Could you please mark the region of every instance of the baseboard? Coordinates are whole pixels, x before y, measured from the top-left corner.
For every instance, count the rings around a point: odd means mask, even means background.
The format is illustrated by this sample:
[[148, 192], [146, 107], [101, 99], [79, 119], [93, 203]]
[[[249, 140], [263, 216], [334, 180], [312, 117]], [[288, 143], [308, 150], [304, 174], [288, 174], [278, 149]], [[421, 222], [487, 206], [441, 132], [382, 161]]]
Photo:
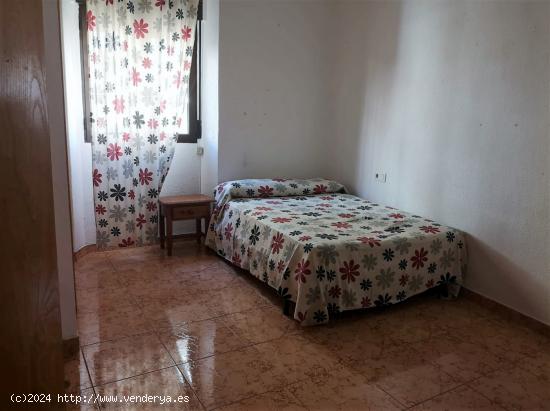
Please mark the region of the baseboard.
[[86, 255], [98, 251], [96, 244], [90, 244], [81, 248], [77, 251], [73, 253], [73, 261], [75, 262], [77, 261]]
[[535, 319], [519, 312], [513, 309], [486, 297], [466, 288], [462, 287], [462, 292], [465, 297], [481, 305], [511, 321], [518, 322], [546, 336], [550, 337], [550, 326]]
[[79, 336], [72, 338], [64, 340], [63, 341], [63, 356], [65, 360], [68, 360], [77, 358], [78, 356], [80, 346], [79, 345]]

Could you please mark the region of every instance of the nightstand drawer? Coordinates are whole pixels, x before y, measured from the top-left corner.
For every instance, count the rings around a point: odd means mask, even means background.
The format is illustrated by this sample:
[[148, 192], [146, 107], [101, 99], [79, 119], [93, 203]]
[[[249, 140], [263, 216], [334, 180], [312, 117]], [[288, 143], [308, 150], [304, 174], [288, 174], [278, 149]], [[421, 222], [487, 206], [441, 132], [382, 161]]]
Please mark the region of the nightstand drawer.
[[189, 219], [202, 217], [206, 217], [209, 215], [210, 207], [209, 205], [200, 205], [196, 206], [174, 207], [173, 212], [172, 219]]

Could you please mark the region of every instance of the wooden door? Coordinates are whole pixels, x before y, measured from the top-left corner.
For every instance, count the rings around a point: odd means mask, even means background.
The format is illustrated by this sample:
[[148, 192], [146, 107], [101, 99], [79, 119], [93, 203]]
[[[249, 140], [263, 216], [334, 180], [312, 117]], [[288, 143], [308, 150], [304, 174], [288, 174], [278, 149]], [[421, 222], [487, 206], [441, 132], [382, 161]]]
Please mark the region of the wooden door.
[[[63, 366], [54, 221], [50, 144], [46, 103], [42, 10], [42, 2], [38, 0], [2, 1], [0, 5], [0, 247], [0, 371], [2, 377], [0, 383], [0, 409], [8, 409], [10, 393], [52, 393], [51, 410], [64, 408], [57, 402], [57, 393], [63, 392]], [[23, 409], [34, 408], [28, 403]]]

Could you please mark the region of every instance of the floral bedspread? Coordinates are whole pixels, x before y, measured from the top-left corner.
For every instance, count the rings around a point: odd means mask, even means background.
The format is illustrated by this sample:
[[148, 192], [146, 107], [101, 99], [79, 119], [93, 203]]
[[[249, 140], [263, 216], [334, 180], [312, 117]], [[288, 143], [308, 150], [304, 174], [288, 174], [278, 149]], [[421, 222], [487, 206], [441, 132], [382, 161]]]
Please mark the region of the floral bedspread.
[[464, 235], [458, 230], [438, 224], [432, 220], [384, 206], [347, 194], [344, 186], [336, 182], [321, 179], [303, 180], [239, 180], [218, 185], [215, 192], [216, 204], [207, 235], [207, 245], [223, 257], [275, 288], [282, 297], [296, 303], [294, 318], [304, 325], [327, 323], [330, 313], [374, 306], [384, 306], [394, 304], [438, 285], [445, 285], [451, 294], [456, 295], [462, 283], [466, 254]]

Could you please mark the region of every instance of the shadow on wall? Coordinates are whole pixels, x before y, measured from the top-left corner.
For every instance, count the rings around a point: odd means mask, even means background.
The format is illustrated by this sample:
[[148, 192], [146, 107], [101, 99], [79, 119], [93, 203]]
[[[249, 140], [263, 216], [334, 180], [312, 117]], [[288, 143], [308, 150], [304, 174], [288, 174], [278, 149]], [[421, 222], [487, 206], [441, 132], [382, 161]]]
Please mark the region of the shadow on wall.
[[[352, 3], [344, 2], [336, 5], [335, 21], [339, 21], [335, 47], [333, 85], [334, 109], [333, 135], [339, 143], [336, 148], [330, 144], [332, 140], [327, 143], [327, 149], [337, 151], [336, 155], [328, 155], [331, 176], [335, 176], [353, 192], [357, 194], [361, 180], [369, 177], [372, 168], [362, 162], [367, 142], [364, 136], [371, 134], [374, 126], [365, 121], [366, 113], [373, 112], [382, 117], [387, 115], [387, 99], [393, 94], [387, 89], [392, 87], [398, 51], [401, 25], [401, 10], [403, 6], [400, 2], [379, 2], [377, 8], [371, 8], [368, 3]], [[373, 38], [368, 32], [383, 30], [389, 35], [382, 38]], [[380, 100], [367, 99], [367, 95], [371, 94], [384, 97]], [[369, 22], [365, 22], [365, 16], [369, 16]]]
[[[395, 205], [411, 194], [405, 185], [418, 184], [421, 189], [422, 181], [430, 179], [430, 190], [438, 192], [444, 189], [444, 176], [456, 172], [444, 158], [453, 149], [451, 140], [439, 136], [459, 133], [455, 127], [456, 117], [445, 115], [440, 111], [460, 112], [462, 101], [454, 98], [451, 84], [464, 75], [461, 65], [464, 50], [460, 41], [465, 27], [458, 23], [466, 17], [464, 7], [454, 6], [454, 13], [446, 13], [443, 8], [422, 8], [406, 2], [366, 2], [341, 10], [342, 21], [350, 22], [342, 32], [341, 65], [336, 72], [351, 74], [344, 76], [336, 76], [338, 131], [342, 137], [342, 149], [346, 154], [339, 157], [338, 167], [346, 183], [358, 194], [372, 198], [383, 191], [385, 201]], [[375, 172], [390, 173], [391, 183], [383, 187], [374, 182]], [[437, 40], [433, 40], [433, 20], [440, 22], [436, 28]], [[441, 178], [432, 178], [430, 174], [434, 168], [438, 169]], [[418, 167], [419, 163], [431, 163], [431, 167]], [[420, 199], [416, 198], [411, 201], [417, 206]], [[458, 47], [448, 47], [453, 41]], [[430, 146], [429, 153], [421, 149]], [[441, 94], [449, 96], [441, 101]], [[442, 201], [439, 206], [446, 207]]]
[[[542, 322], [547, 322], [547, 318], [538, 318], [533, 313], [541, 312], [541, 306], [545, 308], [545, 312], [550, 312], [550, 299], [545, 287], [545, 280], [543, 276], [535, 277], [506, 256], [479, 239], [467, 234], [468, 260], [476, 262], [475, 269], [468, 267], [465, 277], [465, 287], [515, 310], [520, 304], [522, 312]], [[497, 285], [502, 295], [488, 295], [482, 291], [476, 290], [489, 290]], [[496, 276], [481, 275], [484, 273], [496, 273]], [[509, 303], [513, 300], [517, 303]], [[531, 277], [530, 281], [525, 280]]]

